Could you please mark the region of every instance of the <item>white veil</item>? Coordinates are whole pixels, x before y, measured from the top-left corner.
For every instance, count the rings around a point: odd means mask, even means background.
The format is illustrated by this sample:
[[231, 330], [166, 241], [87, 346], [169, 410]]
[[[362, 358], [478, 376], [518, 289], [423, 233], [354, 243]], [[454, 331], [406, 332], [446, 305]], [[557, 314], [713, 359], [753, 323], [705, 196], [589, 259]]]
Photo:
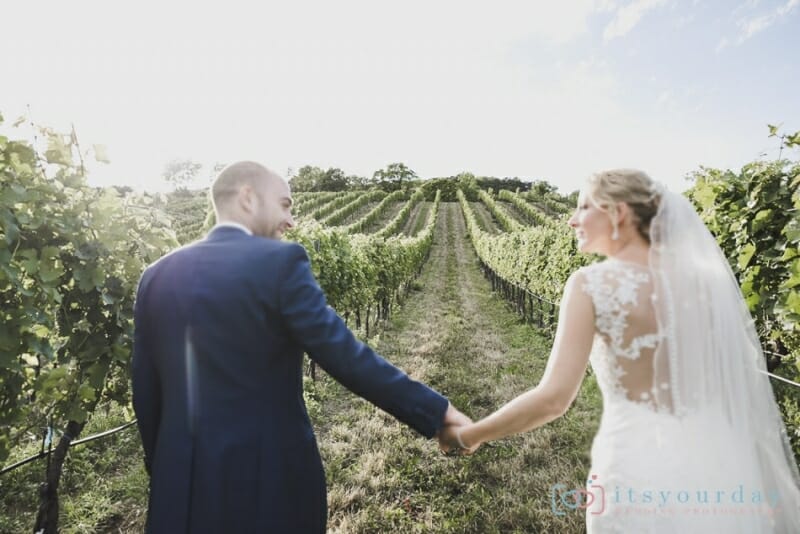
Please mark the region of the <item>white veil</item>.
[[774, 517], [776, 532], [800, 532], [800, 477], [769, 379], [765, 374], [765, 360], [752, 318], [746, 306], [738, 284], [723, 253], [689, 201], [685, 197], [659, 187], [653, 195], [660, 196], [659, 208], [650, 226], [651, 244], [650, 261], [655, 287], [654, 305], [660, 330], [664, 336], [655, 356], [655, 394], [659, 408], [681, 417], [711, 411], [727, 421], [734, 431], [754, 452], [753, 464], [765, 491], [777, 492], [781, 501]]

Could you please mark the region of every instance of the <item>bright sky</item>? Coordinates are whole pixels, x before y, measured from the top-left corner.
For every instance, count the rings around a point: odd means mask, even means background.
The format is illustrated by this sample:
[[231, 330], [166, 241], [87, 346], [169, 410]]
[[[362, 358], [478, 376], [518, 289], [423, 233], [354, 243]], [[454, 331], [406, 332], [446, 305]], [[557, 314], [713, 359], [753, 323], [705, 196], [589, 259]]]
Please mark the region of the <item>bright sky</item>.
[[468, 171], [481, 175], [548, 180], [566, 192], [576, 189], [590, 173], [610, 167], [639, 167], [678, 191], [686, 188], [685, 174], [701, 165], [735, 169], [761, 155], [777, 157], [778, 141], [768, 138], [767, 123], [783, 123], [786, 132], [800, 131], [800, 66], [800, 0], [718, 0], [422, 1], [216, 2], [207, 7], [198, 2], [31, 1], [4, 5], [0, 45], [3, 51], [0, 109], [8, 124], [28, 110], [35, 122], [67, 130], [73, 122], [82, 145], [105, 144], [111, 165], [92, 165], [91, 182], [98, 184], [118, 183], [163, 190], [161, 172], [167, 160], [188, 158], [205, 164], [204, 180], [214, 163], [253, 158], [282, 173], [304, 166], [339, 167], [348, 174], [369, 175], [391, 162], [403, 162], [423, 177], [446, 176]]

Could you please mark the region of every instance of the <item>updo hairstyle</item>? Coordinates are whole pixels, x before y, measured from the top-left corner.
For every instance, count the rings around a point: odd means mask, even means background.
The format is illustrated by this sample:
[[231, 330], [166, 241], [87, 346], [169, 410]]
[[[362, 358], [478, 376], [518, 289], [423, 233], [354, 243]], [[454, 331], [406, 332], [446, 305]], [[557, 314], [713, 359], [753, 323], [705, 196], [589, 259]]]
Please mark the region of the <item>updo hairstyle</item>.
[[607, 212], [611, 218], [615, 234], [617, 230], [617, 204], [624, 201], [631, 209], [634, 223], [640, 235], [649, 243], [650, 239], [650, 225], [653, 218], [656, 214], [661, 196], [658, 184], [642, 171], [631, 169], [614, 169], [594, 174], [588, 181], [586, 191], [588, 200], [597, 207]]

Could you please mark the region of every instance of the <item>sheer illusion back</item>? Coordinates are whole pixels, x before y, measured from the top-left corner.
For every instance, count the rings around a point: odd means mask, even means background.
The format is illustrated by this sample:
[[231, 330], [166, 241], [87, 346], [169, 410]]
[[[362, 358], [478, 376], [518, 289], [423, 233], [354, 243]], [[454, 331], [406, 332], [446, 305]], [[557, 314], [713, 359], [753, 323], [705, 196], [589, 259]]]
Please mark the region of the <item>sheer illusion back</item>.
[[658, 358], [660, 368], [656, 367], [656, 350], [663, 350], [664, 336], [660, 333], [653, 304], [654, 294], [654, 283], [648, 267], [642, 265], [613, 259], [581, 269], [583, 279], [582, 290], [591, 297], [594, 306], [596, 335], [591, 358], [592, 366], [597, 376], [605, 401], [609, 403], [623, 399], [644, 405], [658, 411], [671, 411], [671, 405], [668, 368], [664, 359]]
[[[595, 336], [590, 360], [603, 396], [603, 417], [593, 444], [591, 473], [608, 492], [598, 499], [602, 506], [587, 507], [587, 531], [593, 534], [636, 532], [670, 533], [733, 532], [737, 533], [772, 532], [771, 517], [748, 508], [748, 517], [742, 518], [737, 515], [714, 515], [712, 511], [724, 514], [725, 502], [713, 503], [715, 508], [708, 508], [708, 492], [727, 492], [739, 485], [748, 490], [764, 487], [753, 459], [756, 451], [728, 424], [727, 416], [712, 403], [685, 411], [676, 410], [673, 395], [674, 383], [669, 377], [677, 375], [679, 369], [669, 369], [670, 330], [658, 321], [658, 283], [650, 267], [614, 259], [610, 259], [581, 269], [581, 288], [592, 300], [595, 317]], [[657, 494], [661, 500], [653, 507], [653, 496]], [[705, 508], [708, 512], [693, 512]]]

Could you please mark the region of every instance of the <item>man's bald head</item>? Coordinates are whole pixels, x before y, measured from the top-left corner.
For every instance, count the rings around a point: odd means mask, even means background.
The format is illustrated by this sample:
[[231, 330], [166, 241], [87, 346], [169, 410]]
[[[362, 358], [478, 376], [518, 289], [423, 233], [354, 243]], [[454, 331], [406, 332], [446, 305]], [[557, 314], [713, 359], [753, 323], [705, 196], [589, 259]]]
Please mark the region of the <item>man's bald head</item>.
[[251, 161], [241, 161], [226, 166], [215, 179], [211, 189], [212, 199], [218, 222], [231, 221], [243, 224], [259, 235], [279, 238], [285, 230], [292, 227], [291, 208], [292, 202], [288, 184], [276, 173], [259, 163]]
[[232, 200], [239, 192], [242, 186], [247, 185], [258, 190], [266, 181], [282, 179], [269, 169], [259, 163], [250, 161], [241, 161], [226, 166], [216, 178], [212, 186], [212, 199], [217, 212]]

